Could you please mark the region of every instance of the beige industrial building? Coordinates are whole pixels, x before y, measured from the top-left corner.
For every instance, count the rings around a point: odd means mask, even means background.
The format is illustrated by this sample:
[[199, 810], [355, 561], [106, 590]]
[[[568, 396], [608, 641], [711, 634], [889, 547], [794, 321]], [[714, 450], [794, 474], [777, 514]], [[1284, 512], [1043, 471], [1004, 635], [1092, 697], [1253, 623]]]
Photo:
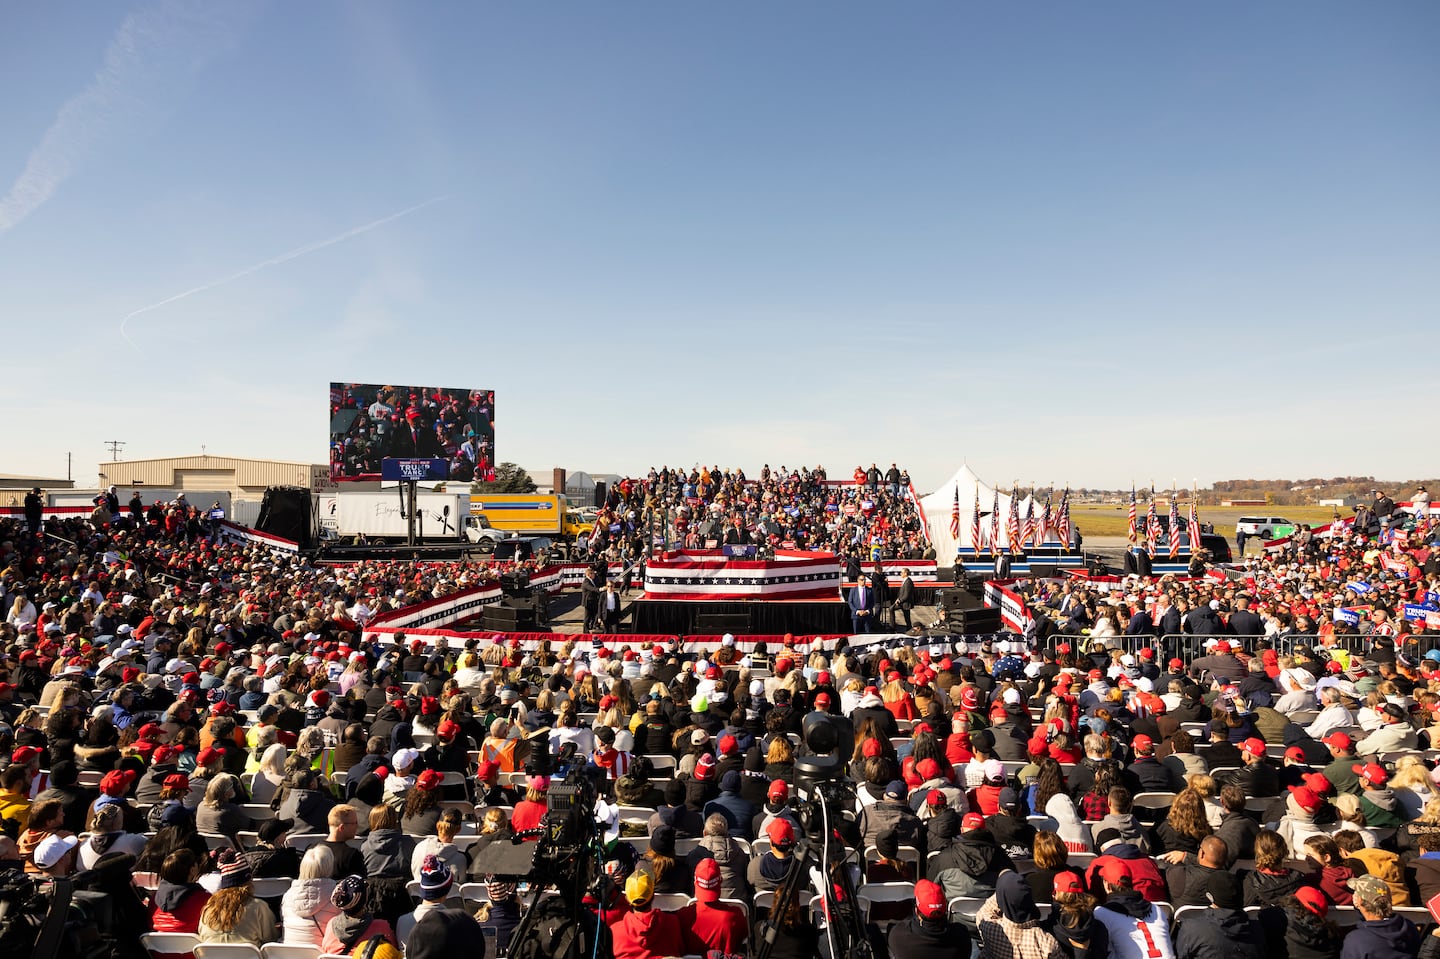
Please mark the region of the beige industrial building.
[[128, 498], [130, 491], [140, 490], [147, 503], [151, 497], [145, 491], [167, 491], [167, 496], [173, 492], [203, 491], [229, 494], [235, 507], [236, 519], [250, 520], [249, 511], [239, 509], [241, 503], [254, 503], [256, 510], [268, 486], [298, 486], [318, 490], [329, 484], [329, 465], [203, 455], [181, 457], [105, 462], [98, 464], [99, 481], [102, 486], [115, 485], [121, 493], [122, 502]]

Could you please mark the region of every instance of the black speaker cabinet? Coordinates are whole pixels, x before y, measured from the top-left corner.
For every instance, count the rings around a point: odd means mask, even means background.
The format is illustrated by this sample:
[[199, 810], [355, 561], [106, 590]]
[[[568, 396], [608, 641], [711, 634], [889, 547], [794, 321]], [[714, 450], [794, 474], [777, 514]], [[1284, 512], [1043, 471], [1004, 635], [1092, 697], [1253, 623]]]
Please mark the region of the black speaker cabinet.
[[751, 618], [748, 612], [739, 613], [699, 613], [696, 617], [696, 630], [701, 633], [746, 633], [751, 631]]

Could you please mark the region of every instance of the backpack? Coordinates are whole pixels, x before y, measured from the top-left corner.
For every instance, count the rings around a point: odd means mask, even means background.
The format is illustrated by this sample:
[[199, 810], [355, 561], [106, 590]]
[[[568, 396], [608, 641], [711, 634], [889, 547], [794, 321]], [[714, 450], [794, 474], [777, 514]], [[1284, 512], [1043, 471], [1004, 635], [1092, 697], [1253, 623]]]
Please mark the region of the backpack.
[[556, 896], [540, 900], [531, 908], [537, 914], [529, 936], [522, 940], [512, 939], [509, 951], [509, 959], [583, 959], [591, 954], [585, 944], [585, 930], [571, 916], [561, 897]]

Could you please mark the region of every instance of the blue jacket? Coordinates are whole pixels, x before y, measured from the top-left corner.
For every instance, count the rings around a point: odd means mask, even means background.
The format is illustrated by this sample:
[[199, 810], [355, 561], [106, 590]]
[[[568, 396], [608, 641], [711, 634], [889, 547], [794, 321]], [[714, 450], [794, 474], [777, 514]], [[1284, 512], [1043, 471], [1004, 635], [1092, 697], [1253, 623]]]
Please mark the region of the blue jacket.
[[1383, 920], [1363, 921], [1344, 938], [1341, 959], [1412, 959], [1417, 955], [1421, 942], [1419, 931], [1413, 923], [1401, 916], [1392, 916]]

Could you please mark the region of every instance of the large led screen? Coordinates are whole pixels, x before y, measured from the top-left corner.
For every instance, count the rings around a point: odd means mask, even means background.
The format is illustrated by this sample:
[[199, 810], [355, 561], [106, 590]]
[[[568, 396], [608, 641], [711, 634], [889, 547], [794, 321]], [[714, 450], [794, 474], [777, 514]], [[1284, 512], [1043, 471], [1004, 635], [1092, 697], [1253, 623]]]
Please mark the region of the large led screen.
[[448, 460], [452, 481], [494, 478], [494, 392], [489, 390], [346, 383], [330, 383], [330, 466], [332, 479], [340, 481], [380, 478], [382, 460], [389, 457], [407, 458], [438, 457]]

